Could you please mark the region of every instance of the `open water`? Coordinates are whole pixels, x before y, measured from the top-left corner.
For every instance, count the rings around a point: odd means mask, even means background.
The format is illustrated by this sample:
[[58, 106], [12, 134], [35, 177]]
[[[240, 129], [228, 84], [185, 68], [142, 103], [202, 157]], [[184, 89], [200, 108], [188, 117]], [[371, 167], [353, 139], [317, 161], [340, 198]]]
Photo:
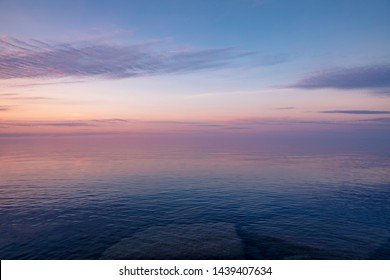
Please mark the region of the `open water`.
[[157, 140], [158, 136], [123, 139], [93, 139], [93, 137], [61, 139], [3, 139], [0, 143], [0, 259], [390, 259], [390, 160], [389, 151], [368, 150], [360, 146], [348, 148], [331, 145], [331, 149], [303, 144], [293, 144], [237, 140], [229, 142], [222, 139], [178, 140]]

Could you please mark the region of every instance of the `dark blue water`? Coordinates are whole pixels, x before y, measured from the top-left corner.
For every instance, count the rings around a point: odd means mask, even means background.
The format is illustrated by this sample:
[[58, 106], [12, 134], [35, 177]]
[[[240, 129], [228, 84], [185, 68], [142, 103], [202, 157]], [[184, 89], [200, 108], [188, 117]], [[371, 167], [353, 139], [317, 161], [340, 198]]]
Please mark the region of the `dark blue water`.
[[277, 146], [270, 143], [221, 143], [181, 141], [145, 141], [141, 139], [104, 140], [84, 139], [78, 140], [37, 139], [33, 140], [3, 140], [0, 144], [0, 259], [312, 259], [390, 259], [390, 158], [388, 153], [368, 151], [362, 149], [334, 149]]

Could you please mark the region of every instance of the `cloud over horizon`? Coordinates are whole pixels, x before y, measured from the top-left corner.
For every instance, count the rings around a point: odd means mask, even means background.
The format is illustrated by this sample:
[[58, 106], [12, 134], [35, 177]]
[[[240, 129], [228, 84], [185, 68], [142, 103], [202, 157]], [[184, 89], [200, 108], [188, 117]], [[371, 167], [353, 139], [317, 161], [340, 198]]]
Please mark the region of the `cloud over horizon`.
[[390, 111], [369, 110], [368, 110], [329, 110], [325, 111], [321, 111], [320, 113], [333, 114], [358, 114], [367, 115], [386, 114], [390, 114]]
[[238, 58], [248, 55], [250, 52], [240, 52], [233, 48], [195, 49], [177, 49], [164, 46], [166, 50], [157, 50], [156, 44], [148, 43], [132, 45], [122, 45], [103, 43], [97, 43], [93, 41], [77, 43], [68, 43], [58, 44], [48, 43], [36, 40], [23, 41], [7, 36], [1, 36], [0, 41], [0, 79], [25, 78], [51, 78], [74, 77], [82, 78], [89, 77], [101, 77], [115, 79], [190, 72], [198, 70], [219, 68], [228, 65]]
[[[85, 127], [105, 125], [112, 125], [124, 123], [128, 122], [128, 120], [116, 118], [111, 119], [96, 119], [86, 120], [64, 121], [12, 121], [0, 122], [0, 125], [11, 127]], [[0, 109], [1, 111], [1, 106]]]
[[[271, 119], [253, 118], [222, 121], [215, 120], [193, 121], [159, 120], [160, 121], [129, 119], [117, 119], [113, 119], [65, 120], [61, 120], [31, 121], [27, 120], [11, 121], [0, 120], [0, 137], [15, 136], [29, 136], [40, 135], [44, 136], [59, 135], [135, 135], [139, 134], [150, 135], [154, 134], [163, 135], [171, 135], [175, 133], [182, 135], [186, 135], [186, 133], [195, 133], [207, 135], [211, 133], [234, 133], [230, 135], [236, 135], [240, 133], [248, 134], [269, 132], [276, 133], [284, 131], [289, 133], [293, 131], [300, 133], [305, 133], [308, 131], [331, 131], [339, 133], [341, 131], [355, 131], [363, 129], [381, 131], [387, 132], [390, 118], [378, 118], [358, 120], [340, 121], [331, 121], [279, 118]], [[42, 130], [36, 129], [40, 127], [45, 129]]]
[[339, 68], [318, 72], [308, 76], [302, 79], [291, 87], [306, 89], [335, 88], [338, 89], [374, 89], [379, 90], [390, 89], [390, 64], [383, 64], [381, 65], [372, 65], [359, 67], [345, 68]]

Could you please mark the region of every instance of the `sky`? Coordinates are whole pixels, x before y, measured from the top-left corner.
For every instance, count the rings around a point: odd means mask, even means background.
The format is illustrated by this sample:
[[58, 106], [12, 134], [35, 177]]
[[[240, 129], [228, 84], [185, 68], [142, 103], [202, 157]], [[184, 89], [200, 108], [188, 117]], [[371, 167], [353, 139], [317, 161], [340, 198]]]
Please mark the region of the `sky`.
[[368, 131], [372, 133], [390, 133], [390, 0], [361, 1], [357, 0], [318, 1], [314, 0], [270, 0], [182, 1], [176, 0], [124, 1], [58, 1], [0, 0], [0, 136], [12, 135], [102, 133], [179, 132], [261, 133], [283, 131]]

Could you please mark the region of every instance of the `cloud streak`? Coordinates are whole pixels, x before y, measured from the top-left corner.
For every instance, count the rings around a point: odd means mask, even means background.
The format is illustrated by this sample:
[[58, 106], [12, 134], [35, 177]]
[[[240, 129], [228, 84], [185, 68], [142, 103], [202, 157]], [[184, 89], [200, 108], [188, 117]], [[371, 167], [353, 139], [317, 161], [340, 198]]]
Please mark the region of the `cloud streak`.
[[89, 127], [109, 125], [119, 125], [128, 122], [128, 120], [120, 119], [96, 119], [92, 120], [86, 120], [80, 121], [82, 120], [68, 121], [37, 121], [25, 122], [21, 121], [17, 122], [13, 121], [5, 122], [0, 123], [0, 125], [11, 127]]
[[278, 110], [291, 110], [296, 108], [294, 107], [278, 107], [274, 109]]
[[10, 107], [8, 106], [0, 106], [0, 111], [6, 111], [10, 110]]
[[37, 96], [22, 96], [18, 94], [0, 94], [0, 99], [14, 100], [27, 101], [35, 101], [48, 100], [52, 100], [55, 98]]
[[29, 122], [7, 123], [3, 123], [3, 125], [13, 126], [20, 127], [81, 127], [90, 126], [92, 125], [86, 122], [79, 122], [75, 121], [77, 122]]
[[306, 89], [335, 88], [338, 89], [375, 89], [379, 90], [390, 89], [390, 64], [385, 64], [381, 65], [374, 65], [350, 68], [340, 68], [319, 72], [308, 76], [302, 79], [291, 87]]
[[390, 124], [390, 117], [385, 117], [381, 118], [377, 118], [365, 119], [359, 121], [365, 122], [369, 122], [382, 123], [387, 125]]
[[134, 45], [119, 45], [104, 43], [90, 42], [55, 44], [48, 43], [35, 40], [23, 41], [3, 35], [0, 39], [0, 79], [25, 78], [52, 78], [75, 77], [79, 78], [92, 77], [100, 77], [116, 79], [156, 75], [185, 73], [199, 70], [219, 68], [228, 65], [238, 58], [250, 54], [237, 51], [232, 48], [206, 49], [199, 50], [189, 49], [178, 49], [156, 50], [157, 43], [149, 43]]
[[390, 114], [390, 111], [369, 110], [368, 110], [330, 110], [326, 111], [322, 111], [319, 113], [334, 114], [349, 114], [366, 115], [375, 115]]

